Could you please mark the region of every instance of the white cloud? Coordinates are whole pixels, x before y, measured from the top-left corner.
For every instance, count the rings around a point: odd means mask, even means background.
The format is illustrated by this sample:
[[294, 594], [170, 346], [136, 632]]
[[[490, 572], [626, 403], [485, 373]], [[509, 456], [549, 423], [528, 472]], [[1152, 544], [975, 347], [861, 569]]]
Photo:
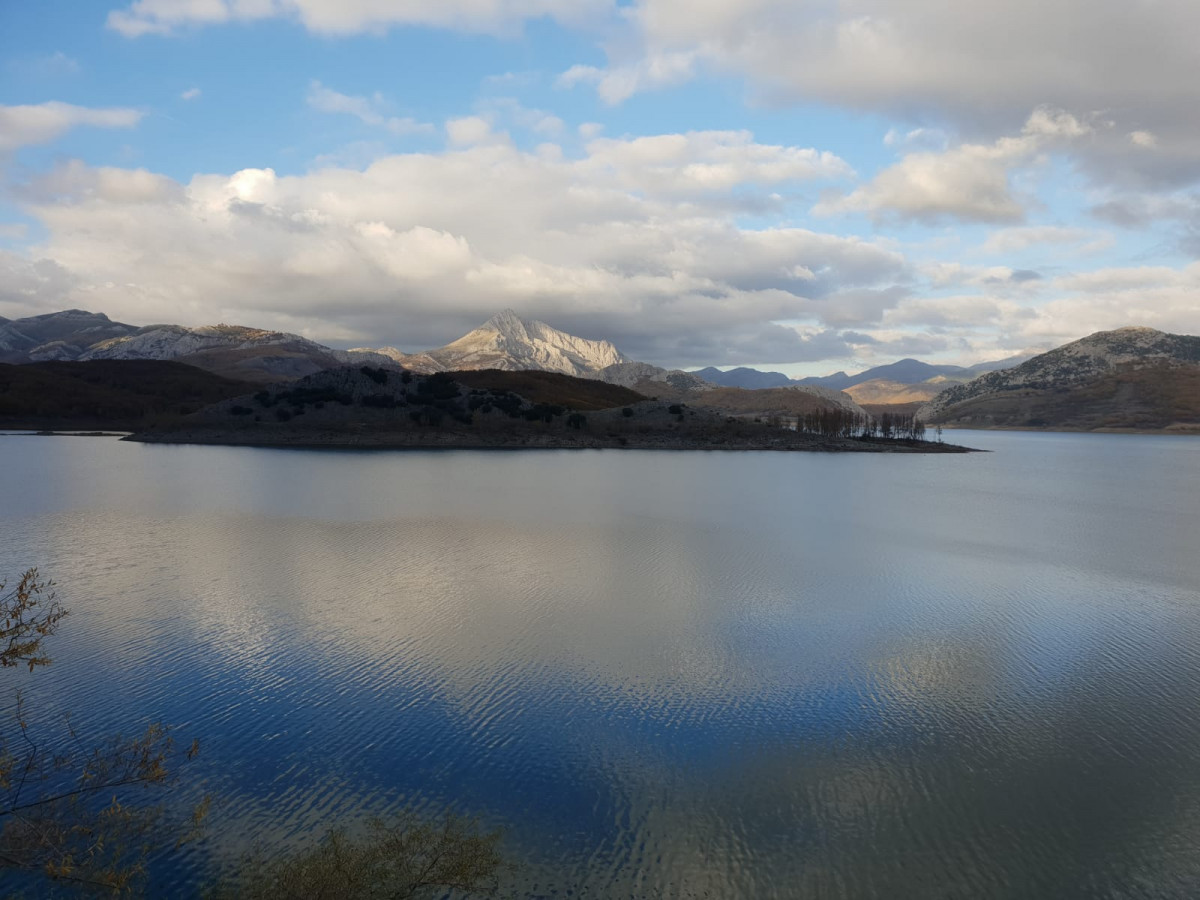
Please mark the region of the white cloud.
[[527, 20], [550, 17], [566, 24], [579, 25], [596, 19], [610, 9], [610, 0], [136, 0], [123, 9], [112, 10], [107, 17], [108, 27], [132, 39], [146, 35], [169, 35], [183, 28], [252, 22], [275, 17], [298, 22], [313, 33], [339, 35], [383, 31], [396, 26], [432, 26], [484, 33], [511, 32]]
[[1200, 334], [1200, 312], [1195, 299], [1200, 293], [1200, 264], [1193, 263], [1181, 268], [1158, 266], [1104, 269], [1059, 277], [1046, 285], [1046, 292], [1052, 299], [1039, 307], [1037, 317], [1030, 320], [1019, 333], [1029, 337], [1058, 343], [1100, 330], [1108, 330], [1129, 325], [1143, 325], [1170, 332]]
[[555, 137], [563, 132], [565, 125], [561, 118], [544, 110], [526, 107], [514, 98], [504, 97], [494, 99], [485, 104], [487, 108], [506, 118], [518, 127], [546, 137]]
[[460, 147], [490, 143], [499, 140], [504, 143], [503, 137], [495, 134], [489, 120], [480, 116], [468, 116], [447, 121], [445, 126], [448, 138], [452, 145]]
[[883, 140], [884, 145], [890, 147], [901, 147], [906, 149], [937, 150], [945, 150], [949, 143], [949, 138], [943, 130], [935, 128], [921, 127], [902, 132], [894, 128], [888, 130]]
[[1019, 136], [1001, 138], [990, 144], [963, 143], [942, 151], [912, 152], [846, 196], [823, 200], [813, 210], [819, 214], [861, 211], [878, 218], [898, 218], [932, 223], [947, 219], [994, 223], [1018, 221], [1025, 215], [1025, 204], [1010, 185], [1010, 173], [1015, 167], [1029, 163], [1038, 152], [1060, 148], [1092, 133], [1092, 126], [1063, 111], [1039, 107], [1029, 116]]
[[[727, 75], [742, 79], [756, 102], [772, 105], [816, 102], [885, 116], [926, 129], [944, 129], [982, 146], [1024, 124], [1029, 109], [1052, 108], [1073, 112], [1075, 119], [1043, 122], [1059, 138], [1083, 138], [1086, 117], [1103, 114], [1106, 126], [1072, 148], [1072, 157], [1097, 182], [1174, 186], [1200, 180], [1200, 132], [1193, 112], [1200, 101], [1200, 60], [1191, 37], [1200, 32], [1200, 5], [1191, 0], [1157, 0], [1130, 5], [1126, 0], [1008, 0], [1004, 3], [949, 0], [825, 0], [810, 3], [789, 0], [637, 0], [622, 9], [603, 42], [608, 65], [572, 67], [559, 79], [562, 84], [593, 83], [603, 101], [616, 104], [639, 92], [671, 87], [698, 76]], [[891, 141], [898, 142], [906, 131], [897, 127]], [[1148, 155], [1150, 134], [1157, 152]]]
[[588, 144], [587, 167], [611, 173], [622, 186], [656, 194], [691, 194], [724, 193], [741, 184], [765, 185], [820, 178], [839, 178], [853, 174], [850, 166], [834, 154], [813, 149], [757, 144], [746, 131], [710, 131], [623, 139], [596, 138]]
[[[154, 173], [68, 164], [23, 187], [27, 213], [41, 223], [48, 237], [0, 279], [0, 302], [37, 304], [37, 311], [73, 306], [100, 309], [123, 320], [206, 322], [231, 320], [337, 336], [416, 347], [440, 344], [508, 305], [579, 333], [608, 336], [636, 357], [673, 364], [762, 361], [766, 351], [783, 361], [849, 352], [836, 328], [877, 319], [909, 276], [903, 256], [867, 241], [792, 228], [753, 230], [735, 224], [744, 209], [753, 209], [762, 192], [840, 171], [839, 160], [799, 148], [756, 144], [748, 134], [719, 132], [593, 142], [582, 159], [544, 149], [526, 152], [496, 138], [484, 119], [447, 123], [460, 142], [444, 152], [385, 156], [362, 171], [332, 167], [286, 178], [266, 168], [195, 176], [186, 185]], [[40, 258], [54, 264], [55, 278], [37, 280], [27, 268]], [[805, 333], [771, 323], [803, 320]]]
[[51, 142], [75, 127], [84, 126], [107, 128], [130, 128], [136, 126], [145, 114], [141, 111], [128, 108], [90, 108], [52, 101], [36, 105], [0, 106], [0, 153], [12, 151], [21, 147]]
[[369, 126], [381, 128], [397, 136], [413, 134], [432, 134], [435, 130], [431, 124], [420, 122], [410, 117], [395, 117], [386, 114], [387, 103], [379, 92], [370, 97], [345, 95], [329, 88], [314, 80], [310, 85], [306, 100], [309, 107], [320, 112], [335, 114], [345, 114], [353, 116]]
[[555, 86], [561, 89], [570, 89], [581, 84], [598, 84], [604, 77], [603, 71], [597, 67], [579, 64], [575, 64], [556, 78]]
[[199, 98], [203, 91], [198, 87], [193, 87], [180, 93], [180, 99], [187, 101]]
[[[1078, 110], [1137, 108], [1144, 102], [1178, 111], [1181, 98], [1194, 98], [1200, 79], [1200, 65], [1189, 38], [1200, 31], [1200, 9], [1190, 0], [1165, 0], [1137, 5], [1136, 15], [1125, 0], [1010, 0], [1002, 6], [946, 0], [835, 0], [819, 3], [797, 3], [790, 0], [731, 0], [697, 3], [692, 0], [637, 0], [624, 18], [630, 25], [626, 41], [611, 43], [610, 67], [648, 71], [648, 60], [682, 52], [695, 53], [705, 66], [744, 75], [765, 91], [793, 99], [817, 99], [891, 114], [917, 109], [952, 111], [965, 117], [1007, 115], [1009, 129], [1030, 109], [1043, 104]], [[654, 85], [639, 77], [638, 90]]]

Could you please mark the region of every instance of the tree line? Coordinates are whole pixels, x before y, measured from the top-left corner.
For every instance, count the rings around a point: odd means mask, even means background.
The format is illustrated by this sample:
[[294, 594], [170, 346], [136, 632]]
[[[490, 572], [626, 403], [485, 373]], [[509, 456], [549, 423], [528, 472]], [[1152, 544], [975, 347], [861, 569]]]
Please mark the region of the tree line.
[[831, 437], [870, 439], [874, 438], [924, 440], [927, 428], [925, 424], [913, 414], [884, 412], [879, 417], [838, 408], [821, 408], [796, 417], [797, 431]]

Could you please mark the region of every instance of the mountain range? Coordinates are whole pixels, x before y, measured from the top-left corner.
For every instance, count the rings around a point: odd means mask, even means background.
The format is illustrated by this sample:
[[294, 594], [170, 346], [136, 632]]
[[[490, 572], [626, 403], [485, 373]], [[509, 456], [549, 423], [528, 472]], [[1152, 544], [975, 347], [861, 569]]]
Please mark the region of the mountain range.
[[643, 382], [657, 382], [688, 390], [702, 390], [713, 386], [695, 376], [630, 360], [608, 341], [584, 339], [558, 330], [540, 321], [522, 319], [511, 310], [503, 310], [480, 327], [443, 347], [410, 355], [391, 347], [336, 350], [295, 334], [226, 324], [196, 327], [162, 324], [139, 327], [112, 321], [104, 314], [74, 309], [15, 320], [0, 319], [0, 362], [15, 363], [109, 359], [177, 360], [230, 378], [263, 382], [289, 381], [326, 369], [349, 364], [397, 366], [424, 374], [455, 370], [539, 370], [591, 378], [631, 387]]
[[853, 376], [841, 371], [830, 375], [792, 379], [782, 373], [741, 367], [724, 372], [713, 367], [697, 370], [693, 374], [718, 385], [751, 389], [766, 389], [784, 387], [822, 387], [845, 392], [860, 404], [895, 404], [927, 401], [954, 384], [971, 380], [981, 374], [1017, 365], [1029, 357], [1017, 356], [1001, 360], [981, 363], [970, 367], [931, 364], [910, 358], [865, 370]]
[[409, 354], [389, 347], [336, 350], [294, 334], [225, 324], [192, 328], [170, 324], [139, 327], [113, 321], [101, 313], [69, 310], [16, 320], [0, 319], [0, 362], [123, 360], [174, 360], [238, 381], [279, 383], [347, 365], [402, 368], [421, 374], [470, 370], [542, 371], [606, 382], [663, 400], [684, 401], [731, 415], [796, 416], [819, 406], [862, 412], [862, 405], [923, 404], [921, 415], [930, 422], [991, 427], [1156, 428], [1200, 422], [1200, 338], [1134, 327], [1096, 334], [1024, 361], [1014, 358], [967, 367], [933, 365], [909, 358], [862, 372], [801, 379], [743, 368], [724, 373], [712, 367], [694, 372], [670, 370], [630, 359], [608, 341], [584, 339], [504, 310], [473, 331], [440, 348]]
[[739, 368], [726, 372], [711, 367], [692, 372], [669, 370], [630, 359], [607, 340], [590, 340], [565, 333], [541, 321], [522, 319], [508, 308], [467, 334], [439, 348], [410, 354], [391, 347], [336, 350], [295, 334], [227, 324], [196, 327], [161, 324], [140, 327], [112, 321], [104, 314], [75, 309], [15, 320], [0, 319], [0, 362], [83, 361], [95, 359], [144, 359], [177, 360], [230, 377], [263, 382], [292, 380], [324, 369], [347, 364], [397, 365], [421, 373], [483, 369], [548, 371], [598, 379], [630, 387], [649, 382], [682, 392], [704, 391], [714, 386], [753, 389], [816, 387], [842, 391], [870, 381], [887, 381], [903, 385], [932, 384], [966, 380], [982, 372], [1016, 363], [1017, 359], [969, 367], [932, 365], [911, 358], [849, 376], [842, 371], [829, 376], [792, 379], [781, 373]]

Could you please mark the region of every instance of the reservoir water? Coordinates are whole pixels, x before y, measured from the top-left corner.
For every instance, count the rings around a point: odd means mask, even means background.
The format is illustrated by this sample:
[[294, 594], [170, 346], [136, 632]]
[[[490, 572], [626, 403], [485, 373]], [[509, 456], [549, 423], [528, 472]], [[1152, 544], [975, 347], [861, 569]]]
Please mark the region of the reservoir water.
[[0, 436], [0, 578], [37, 565], [72, 612], [48, 645], [55, 664], [32, 675], [0, 671], [6, 711], [16, 685], [47, 714], [68, 711], [82, 735], [133, 734], [155, 717], [204, 747], [174, 793], [181, 804], [208, 790], [216, 799], [206, 838], [153, 870], [152, 895], [186, 895], [250, 842], [295, 847], [332, 825], [413, 806], [431, 814], [450, 806], [503, 829], [520, 896], [666, 898], [1194, 897], [1200, 895], [1200, 439], [1147, 436], [952, 432], [946, 438], [994, 452], [963, 455], [615, 452], [347, 452], [155, 446], [84, 437]]

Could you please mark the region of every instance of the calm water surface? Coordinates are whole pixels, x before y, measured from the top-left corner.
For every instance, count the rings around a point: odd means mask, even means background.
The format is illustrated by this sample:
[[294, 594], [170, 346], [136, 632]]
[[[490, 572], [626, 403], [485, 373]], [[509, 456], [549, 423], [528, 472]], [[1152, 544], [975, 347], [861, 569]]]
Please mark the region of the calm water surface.
[[155, 891], [184, 894], [252, 838], [279, 847], [310, 840], [332, 823], [415, 805], [432, 812], [450, 805], [502, 827], [529, 897], [1192, 897], [1200, 895], [1200, 439], [1154, 437], [953, 432], [954, 440], [995, 452], [962, 456], [574, 451], [351, 453], [138, 445], [97, 438], [0, 437], [0, 574], [38, 565], [73, 612], [51, 644], [55, 665], [19, 682], [47, 709], [68, 710], [85, 734], [133, 733], [152, 715], [205, 744], [179, 795], [217, 794], [208, 839], [156, 874]]

